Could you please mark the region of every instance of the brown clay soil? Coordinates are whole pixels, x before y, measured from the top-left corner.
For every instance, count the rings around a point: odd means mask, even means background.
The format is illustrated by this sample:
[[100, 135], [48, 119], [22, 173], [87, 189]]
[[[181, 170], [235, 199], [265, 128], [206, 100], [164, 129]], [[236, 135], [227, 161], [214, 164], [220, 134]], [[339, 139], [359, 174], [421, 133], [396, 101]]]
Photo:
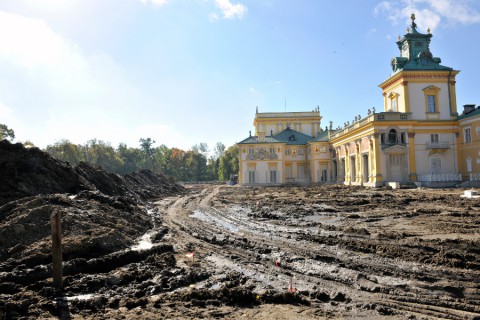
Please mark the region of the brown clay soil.
[[[0, 176], [9, 188], [0, 189], [0, 319], [341, 319], [480, 319], [480, 199], [462, 199], [463, 189], [434, 190], [428, 189], [390, 190], [330, 185], [310, 187], [275, 187], [255, 188], [206, 185], [190, 186], [185, 190], [167, 178], [145, 171], [126, 176], [113, 175], [84, 164], [74, 168], [54, 160], [37, 150], [26, 150], [18, 146], [6, 145], [22, 156], [0, 154]], [[52, 283], [50, 215], [55, 212], [62, 212], [64, 272], [64, 290], [56, 291]]]

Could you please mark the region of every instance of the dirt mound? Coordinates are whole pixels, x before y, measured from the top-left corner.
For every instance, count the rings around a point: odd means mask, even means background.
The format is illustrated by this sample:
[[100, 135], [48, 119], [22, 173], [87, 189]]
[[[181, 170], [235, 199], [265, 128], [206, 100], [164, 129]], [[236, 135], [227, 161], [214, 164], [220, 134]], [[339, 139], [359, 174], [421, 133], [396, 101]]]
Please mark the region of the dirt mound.
[[108, 172], [98, 167], [93, 166], [85, 162], [80, 162], [74, 169], [78, 174], [93, 184], [98, 190], [107, 195], [114, 196], [124, 196], [128, 195], [130, 191], [126, 185], [123, 177], [117, 174]]
[[0, 182], [0, 205], [12, 200], [40, 194], [67, 193], [77, 193], [83, 190], [94, 190], [94, 186], [81, 176], [76, 173], [74, 169], [67, 164], [55, 159], [46, 153], [36, 148], [26, 148], [21, 144], [12, 144], [6, 140], [0, 141]]
[[148, 170], [142, 170], [122, 176], [114, 173], [107, 172], [100, 168], [96, 167], [82, 161], [75, 169], [76, 172], [95, 186], [98, 190], [107, 195], [114, 196], [132, 196], [143, 201], [162, 196], [172, 195], [184, 191], [183, 187], [177, 184], [173, 178], [168, 178], [161, 174], [155, 174]]
[[[175, 265], [172, 246], [161, 242], [168, 229], [162, 225], [162, 216], [152, 208], [148, 201], [175, 194], [184, 190], [173, 180], [146, 170], [122, 176], [82, 162], [73, 169], [68, 163], [57, 160], [37, 148], [29, 149], [20, 144], [12, 144], [7, 141], [0, 141], [0, 319], [29, 318], [40, 318], [63, 313], [60, 307], [66, 300], [52, 304], [53, 291], [52, 282], [51, 230], [50, 221], [52, 213], [61, 212], [63, 259], [65, 285], [69, 291], [81, 293], [114, 288], [111, 294], [123, 295], [123, 289], [135, 295], [135, 299], [125, 299], [125, 304], [130, 304], [145, 295], [144, 280], [151, 277], [153, 269], [160, 273], [164, 268], [172, 269]], [[174, 275], [164, 270], [165, 276], [161, 279], [165, 287], [153, 284], [147, 289], [159, 292], [167, 288], [176, 287], [197, 277], [187, 273]], [[90, 302], [78, 301], [71, 306], [82, 313], [84, 309], [98, 308], [98, 301]], [[114, 298], [107, 303], [115, 304], [119, 302]], [[142, 241], [150, 244], [146, 248], [142, 246]]]
[[96, 167], [84, 162], [73, 168], [67, 163], [58, 160], [37, 148], [26, 148], [21, 144], [12, 144], [4, 139], [0, 144], [0, 183], [0, 205], [16, 199], [43, 194], [67, 193], [74, 194], [84, 190], [98, 190], [106, 195], [113, 196], [131, 196], [144, 201], [157, 197], [171, 195], [183, 191], [183, 187], [175, 183], [173, 179], [144, 170], [122, 176], [114, 173], [107, 172], [101, 168]]
[[160, 195], [167, 195], [176, 194], [180, 192], [184, 191], [184, 187], [183, 187], [176, 183], [174, 179], [170, 177], [167, 177], [161, 174], [155, 174], [148, 170], [139, 170], [141, 171], [134, 172], [130, 174], [126, 174], [124, 178], [129, 189], [134, 191], [138, 195], [144, 199], [148, 199], [150, 198], [157, 197]]

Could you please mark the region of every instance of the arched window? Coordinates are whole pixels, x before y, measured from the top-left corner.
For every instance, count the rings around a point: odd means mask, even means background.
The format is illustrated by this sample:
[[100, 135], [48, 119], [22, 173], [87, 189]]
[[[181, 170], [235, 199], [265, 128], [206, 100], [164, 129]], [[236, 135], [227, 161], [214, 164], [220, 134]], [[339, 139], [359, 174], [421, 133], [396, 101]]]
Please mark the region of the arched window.
[[398, 142], [397, 135], [397, 133], [395, 129], [391, 129], [390, 131], [389, 129], [388, 138], [388, 142], [389, 144], [393, 144]]

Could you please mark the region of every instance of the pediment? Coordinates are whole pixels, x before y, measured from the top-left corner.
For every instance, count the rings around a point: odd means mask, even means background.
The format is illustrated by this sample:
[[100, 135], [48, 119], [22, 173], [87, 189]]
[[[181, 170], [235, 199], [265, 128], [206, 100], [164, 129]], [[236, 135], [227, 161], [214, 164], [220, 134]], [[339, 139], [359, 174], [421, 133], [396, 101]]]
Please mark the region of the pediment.
[[421, 90], [425, 91], [423, 92], [437, 92], [441, 90], [440, 88], [433, 85], [431, 85]]
[[394, 144], [390, 145], [385, 145], [382, 149], [384, 153], [391, 154], [401, 154], [406, 153], [407, 149], [407, 146], [404, 144]]

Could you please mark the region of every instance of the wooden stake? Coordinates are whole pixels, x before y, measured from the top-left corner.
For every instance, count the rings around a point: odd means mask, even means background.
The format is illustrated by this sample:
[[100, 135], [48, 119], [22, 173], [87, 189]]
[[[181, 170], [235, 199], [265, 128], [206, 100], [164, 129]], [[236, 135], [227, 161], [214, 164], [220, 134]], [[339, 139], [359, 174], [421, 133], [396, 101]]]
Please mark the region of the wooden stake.
[[53, 279], [54, 285], [56, 290], [61, 291], [63, 288], [63, 278], [62, 255], [61, 232], [61, 212], [57, 211], [51, 215], [52, 244], [52, 253], [53, 275]]

